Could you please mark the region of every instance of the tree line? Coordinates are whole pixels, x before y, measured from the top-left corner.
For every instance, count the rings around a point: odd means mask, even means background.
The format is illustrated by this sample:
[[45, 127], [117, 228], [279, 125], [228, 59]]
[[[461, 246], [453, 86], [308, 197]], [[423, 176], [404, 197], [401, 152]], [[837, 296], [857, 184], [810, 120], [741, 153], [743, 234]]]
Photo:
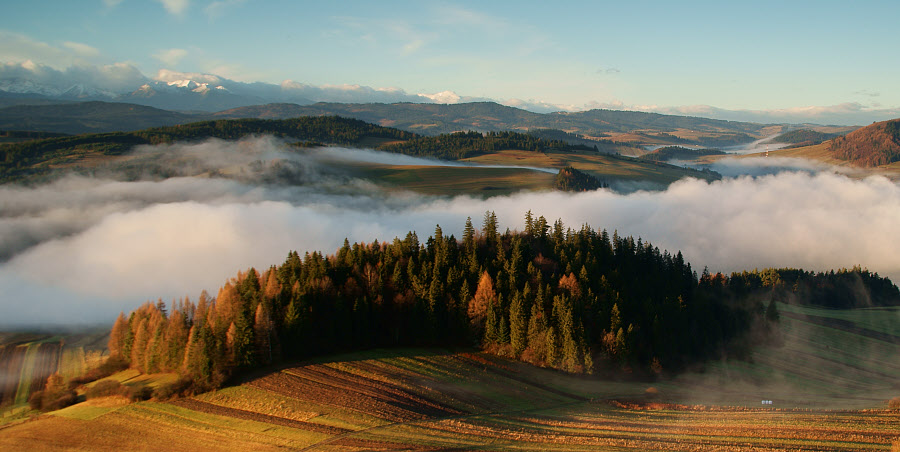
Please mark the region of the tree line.
[[573, 145], [560, 140], [547, 140], [532, 135], [512, 132], [461, 132], [430, 137], [421, 137], [413, 133], [368, 123], [360, 120], [331, 116], [307, 116], [281, 120], [245, 119], [217, 120], [154, 128], [131, 132], [118, 132], [57, 137], [0, 145], [0, 183], [52, 171], [47, 163], [77, 158], [88, 153], [104, 155], [122, 155], [138, 145], [156, 145], [215, 138], [230, 140], [252, 135], [267, 135], [298, 140], [297, 146], [326, 145], [358, 146], [366, 138], [381, 138], [395, 141], [376, 147], [381, 151], [443, 159], [454, 160], [500, 150], [513, 149], [538, 152], [555, 151], [597, 151], [597, 146]]
[[455, 160], [466, 158], [497, 151], [510, 149], [536, 152], [559, 151], [571, 151], [580, 150], [598, 152], [597, 146], [590, 147], [582, 144], [570, 144], [566, 141], [555, 139], [545, 139], [529, 134], [508, 131], [500, 132], [483, 132], [468, 131], [425, 137], [420, 137], [400, 143], [394, 143], [381, 146], [379, 150], [410, 155]]
[[[641, 239], [599, 232], [586, 225], [576, 229], [526, 213], [524, 232], [499, 231], [496, 215], [487, 211], [479, 231], [468, 218], [461, 239], [443, 234], [440, 226], [423, 243], [413, 231], [390, 242], [346, 243], [333, 254], [290, 252], [283, 264], [260, 271], [252, 268], [227, 281], [213, 298], [204, 291], [195, 301], [185, 298], [169, 304], [148, 302], [129, 315], [120, 314], [112, 328], [109, 347], [112, 356], [143, 372], [173, 371], [192, 381], [195, 391], [218, 387], [233, 373], [280, 361], [364, 348], [402, 346], [479, 346], [493, 353], [568, 372], [585, 373], [612, 366], [674, 371], [691, 363], [717, 356], [737, 343], [753, 326], [777, 321], [772, 294], [789, 280], [788, 272], [725, 274], [696, 274], [681, 254], [662, 251]], [[896, 286], [875, 274], [875, 281]]]
[[367, 123], [359, 120], [332, 116], [309, 116], [279, 120], [249, 119], [217, 120], [154, 128], [131, 132], [118, 132], [57, 137], [0, 146], [0, 181], [44, 172], [48, 169], [34, 167], [50, 160], [75, 157], [88, 152], [106, 155], [120, 155], [139, 145], [156, 145], [173, 143], [179, 141], [194, 141], [207, 138], [234, 139], [256, 134], [263, 134], [340, 145], [357, 145], [363, 138], [374, 137], [401, 140], [408, 140], [417, 136], [412, 133]]

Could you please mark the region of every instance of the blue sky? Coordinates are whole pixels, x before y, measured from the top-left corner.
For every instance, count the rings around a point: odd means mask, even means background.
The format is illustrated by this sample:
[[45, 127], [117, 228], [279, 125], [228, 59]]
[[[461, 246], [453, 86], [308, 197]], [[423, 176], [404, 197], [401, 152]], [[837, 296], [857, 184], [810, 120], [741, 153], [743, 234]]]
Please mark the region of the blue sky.
[[73, 64], [131, 64], [151, 78], [161, 69], [211, 73], [240, 81], [280, 83], [286, 79], [313, 85], [358, 84], [377, 88], [396, 87], [410, 93], [432, 93], [449, 90], [465, 96], [530, 100], [577, 107], [620, 105], [657, 108], [705, 105], [734, 110], [766, 110], [851, 104], [864, 109], [897, 109], [900, 105], [900, 64], [895, 47], [900, 40], [900, 1], [829, 1], [681, 2], [659, 1], [600, 2], [438, 2], [300, 1], [100, 0], [8, 2], [0, 19], [0, 62], [20, 62], [26, 59], [61, 69]]

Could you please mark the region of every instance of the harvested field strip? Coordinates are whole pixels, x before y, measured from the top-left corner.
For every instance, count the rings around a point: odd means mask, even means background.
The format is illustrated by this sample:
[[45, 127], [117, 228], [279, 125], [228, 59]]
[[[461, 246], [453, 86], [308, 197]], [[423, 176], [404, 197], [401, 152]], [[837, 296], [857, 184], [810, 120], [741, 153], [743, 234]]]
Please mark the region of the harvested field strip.
[[[152, 423], [152, 431], [147, 431], [147, 423], [144, 419], [120, 414], [116, 412], [90, 420], [73, 419], [55, 416], [46, 416], [35, 422], [28, 422], [5, 429], [0, 437], [0, 449], [11, 451], [147, 451], [179, 450], [195, 452], [218, 451], [269, 451], [284, 450], [275, 446], [268, 446], [239, 438], [230, 438], [213, 433], [199, 432], [186, 432], [181, 428], [158, 423]], [[47, 438], [51, 434], [57, 441], [50, 442]]]
[[20, 381], [17, 377], [23, 373], [22, 367], [27, 347], [13, 344], [0, 346], [0, 406], [15, 403]]
[[[787, 329], [789, 338], [796, 340], [797, 347], [803, 345], [803, 349], [820, 355], [829, 356], [836, 354], [844, 359], [851, 358], [848, 362], [858, 365], [869, 363], [872, 359], [887, 358], [896, 350], [896, 346], [879, 340], [861, 336], [838, 329], [833, 329], [829, 327], [807, 323], [798, 319], [796, 324]], [[898, 366], [897, 362], [887, 362], [894, 366]]]
[[779, 310], [783, 315], [788, 313], [787, 317], [796, 318], [800, 316], [810, 316], [828, 319], [836, 319], [842, 321], [832, 325], [836, 327], [842, 325], [847, 326], [853, 329], [861, 328], [867, 330], [890, 335], [900, 339], [900, 307], [865, 308], [848, 310], [836, 310], [805, 306], [787, 305], [779, 305]]
[[[442, 396], [445, 403], [455, 406], [463, 411], [473, 413], [494, 411], [503, 408], [503, 404], [492, 398], [493, 394], [486, 394], [481, 391], [476, 391], [481, 387], [472, 373], [467, 378], [455, 377], [453, 373], [456, 369], [441, 369], [436, 375], [440, 375], [440, 378], [432, 379], [420, 375], [414, 382], [420, 386], [436, 391]], [[442, 364], [428, 362], [424, 360], [417, 360], [433, 369], [439, 368]], [[448, 365], [452, 360], [447, 360]]]
[[356, 430], [384, 424], [385, 421], [372, 416], [338, 407], [320, 404], [307, 400], [300, 400], [245, 384], [240, 386], [226, 388], [216, 391], [196, 396], [195, 399], [214, 404], [259, 413], [349, 430]]
[[[704, 412], [698, 417], [688, 413], [682, 418], [670, 419], [657, 419], [657, 412], [642, 415], [636, 422], [634, 412], [622, 410], [605, 418], [588, 420], [557, 420], [540, 417], [475, 416], [464, 418], [390, 426], [367, 432], [359, 437], [376, 440], [380, 437], [421, 441], [425, 444], [461, 447], [490, 443], [490, 449], [519, 449], [526, 446], [521, 443], [533, 443], [535, 449], [546, 449], [549, 445], [613, 447], [635, 450], [661, 449], [666, 450], [737, 450], [748, 448], [763, 450], [870, 450], [887, 447], [899, 437], [895, 427], [892, 431], [857, 431], [827, 424], [828, 413], [816, 416], [814, 422], [826, 422], [827, 427], [792, 428], [778, 425], [749, 428], [744, 426], [742, 417], [730, 419], [727, 414]], [[794, 413], [783, 413], [788, 419]]]
[[30, 385], [30, 393], [28, 394], [44, 389], [48, 377], [59, 369], [60, 351], [61, 348], [59, 343], [44, 342], [36, 345], [36, 352], [32, 366], [32, 381]]
[[285, 447], [300, 447], [320, 441], [329, 436], [324, 434], [249, 420], [234, 418], [196, 411], [171, 404], [166, 404], [145, 402], [139, 404], [131, 405], [116, 411], [110, 415], [124, 415], [137, 417], [156, 424], [163, 424], [178, 427], [188, 431], [197, 431], [232, 438], [238, 438], [251, 441], [255, 443]]
[[23, 363], [21, 368], [21, 372], [19, 376], [18, 387], [14, 404], [22, 404], [27, 403], [30, 392], [34, 369], [33, 363], [38, 349], [37, 344], [32, 343], [32, 344], [21, 346], [26, 349], [24, 353]]
[[173, 405], [184, 407], [195, 411], [233, 418], [248, 420], [304, 430], [331, 435], [339, 435], [350, 431], [351, 430], [296, 420], [271, 415], [217, 405], [193, 399], [183, 399], [172, 402]]
[[423, 450], [435, 450], [434, 448], [428, 447], [423, 447], [413, 444], [401, 443], [385, 441], [360, 439], [349, 437], [347, 438], [342, 438], [328, 444], [331, 445], [352, 448], [352, 450]]
[[465, 394], [459, 389], [446, 387], [438, 381], [423, 377], [403, 368], [399, 368], [377, 361], [354, 362], [352, 366], [346, 366], [345, 371], [361, 376], [365, 376], [387, 384], [393, 383], [403, 387], [407, 390], [419, 393], [426, 393], [429, 398], [444, 407], [449, 407], [458, 412], [476, 412], [481, 410], [482, 400], [473, 394]]
[[340, 372], [325, 366], [316, 365], [299, 368], [287, 369], [284, 373], [306, 380], [311, 384], [317, 385], [324, 390], [335, 391], [341, 391], [352, 393], [393, 406], [397, 409], [417, 415], [428, 417], [461, 414], [462, 412], [451, 407], [440, 404], [423, 395], [416, 394], [397, 385], [390, 385], [344, 372]]
[[88, 420], [95, 419], [110, 412], [117, 410], [119, 407], [87, 406], [84, 403], [75, 405], [53, 412], [53, 416], [58, 416], [75, 419]]
[[655, 412], [650, 416], [643, 416], [639, 418], [629, 416], [617, 417], [614, 412], [609, 416], [593, 419], [580, 417], [576, 420], [541, 417], [496, 418], [491, 421], [496, 425], [505, 425], [511, 429], [520, 429], [524, 428], [535, 431], [550, 429], [557, 432], [569, 432], [577, 434], [601, 434], [607, 432], [619, 435], [636, 434], [640, 437], [668, 436], [699, 437], [710, 439], [743, 437], [768, 441], [776, 440], [775, 443], [786, 444], [799, 438], [816, 438], [817, 442], [889, 443], [893, 435], [880, 430], [848, 428], [841, 426], [832, 426], [824, 427], [817, 425], [789, 426], [782, 423], [783, 418], [790, 418], [790, 413], [769, 419], [763, 423], [747, 424], [745, 418], [736, 418], [724, 417], [719, 413], [684, 413], [672, 418], [658, 418]]
[[484, 363], [489, 364], [483, 369], [494, 374], [534, 388], [540, 389], [549, 393], [571, 400], [587, 400], [587, 398], [561, 390], [540, 382], [525, 378], [519, 375], [512, 369], [504, 365], [490, 365], [496, 363], [495, 358], [486, 359], [484, 354], [477, 355], [473, 354], [465, 354], [461, 357], [471, 362], [476, 366], [480, 363]]
[[328, 405], [342, 409], [347, 409], [374, 416], [392, 422], [415, 419], [421, 419], [425, 417], [402, 409], [371, 396], [367, 396], [359, 393], [354, 394], [350, 392], [307, 380], [301, 377], [284, 372], [280, 372], [252, 381], [249, 385], [301, 400], [308, 400], [318, 404]]
[[67, 379], [83, 375], [87, 370], [86, 355], [82, 347], [69, 347], [67, 346], [62, 348], [60, 359], [60, 363], [58, 371], [63, 377]]

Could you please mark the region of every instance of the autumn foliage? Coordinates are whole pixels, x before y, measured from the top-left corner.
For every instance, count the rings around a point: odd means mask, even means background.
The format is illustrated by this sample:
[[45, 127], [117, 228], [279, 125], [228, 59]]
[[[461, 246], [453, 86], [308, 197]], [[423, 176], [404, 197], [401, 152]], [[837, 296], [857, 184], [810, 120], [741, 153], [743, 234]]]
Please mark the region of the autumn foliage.
[[[129, 315], [120, 315], [110, 333], [110, 353], [141, 372], [176, 372], [183, 376], [178, 386], [161, 391], [163, 396], [218, 387], [233, 373], [280, 361], [372, 347], [477, 345], [493, 353], [572, 373], [591, 373], [602, 361], [605, 365], [638, 367], [659, 372], [718, 355], [755, 322], [765, 322], [765, 307], [757, 293], [769, 294], [774, 290], [755, 274], [725, 276], [704, 274], [699, 278], [681, 254], [662, 251], [643, 240], [595, 231], [585, 224], [578, 231], [527, 213], [525, 232], [499, 232], [496, 214], [487, 211], [480, 232], [467, 220], [461, 240], [445, 235], [439, 226], [423, 244], [414, 232], [390, 242], [346, 243], [332, 255], [290, 252], [284, 263], [260, 272], [252, 268], [227, 281], [212, 298], [204, 291], [195, 302], [185, 298], [169, 304], [148, 302]], [[776, 273], [785, 281], [789, 273]]]
[[849, 161], [854, 164], [860, 166], [871, 167], [888, 164], [900, 160], [900, 119], [879, 122], [852, 132], [844, 136], [835, 138], [830, 145], [830, 149], [836, 158]]

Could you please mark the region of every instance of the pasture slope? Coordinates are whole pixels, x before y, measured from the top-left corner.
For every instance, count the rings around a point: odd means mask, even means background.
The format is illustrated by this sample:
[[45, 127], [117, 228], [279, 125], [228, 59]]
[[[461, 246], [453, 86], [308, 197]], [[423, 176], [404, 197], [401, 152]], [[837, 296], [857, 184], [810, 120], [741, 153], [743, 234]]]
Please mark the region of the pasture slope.
[[[900, 308], [837, 311], [782, 305], [781, 336], [773, 343], [757, 349], [748, 360], [716, 362], [679, 377], [639, 381], [618, 376], [606, 378], [567, 375], [472, 351], [423, 349], [373, 350], [291, 365], [248, 376], [226, 388], [186, 399], [128, 404], [116, 399], [96, 399], [0, 429], [0, 450], [408, 450], [727, 450], [898, 450], [900, 446], [900, 411], [886, 409], [886, 399], [900, 395]], [[772, 405], [761, 405], [761, 400], [773, 400]]]

